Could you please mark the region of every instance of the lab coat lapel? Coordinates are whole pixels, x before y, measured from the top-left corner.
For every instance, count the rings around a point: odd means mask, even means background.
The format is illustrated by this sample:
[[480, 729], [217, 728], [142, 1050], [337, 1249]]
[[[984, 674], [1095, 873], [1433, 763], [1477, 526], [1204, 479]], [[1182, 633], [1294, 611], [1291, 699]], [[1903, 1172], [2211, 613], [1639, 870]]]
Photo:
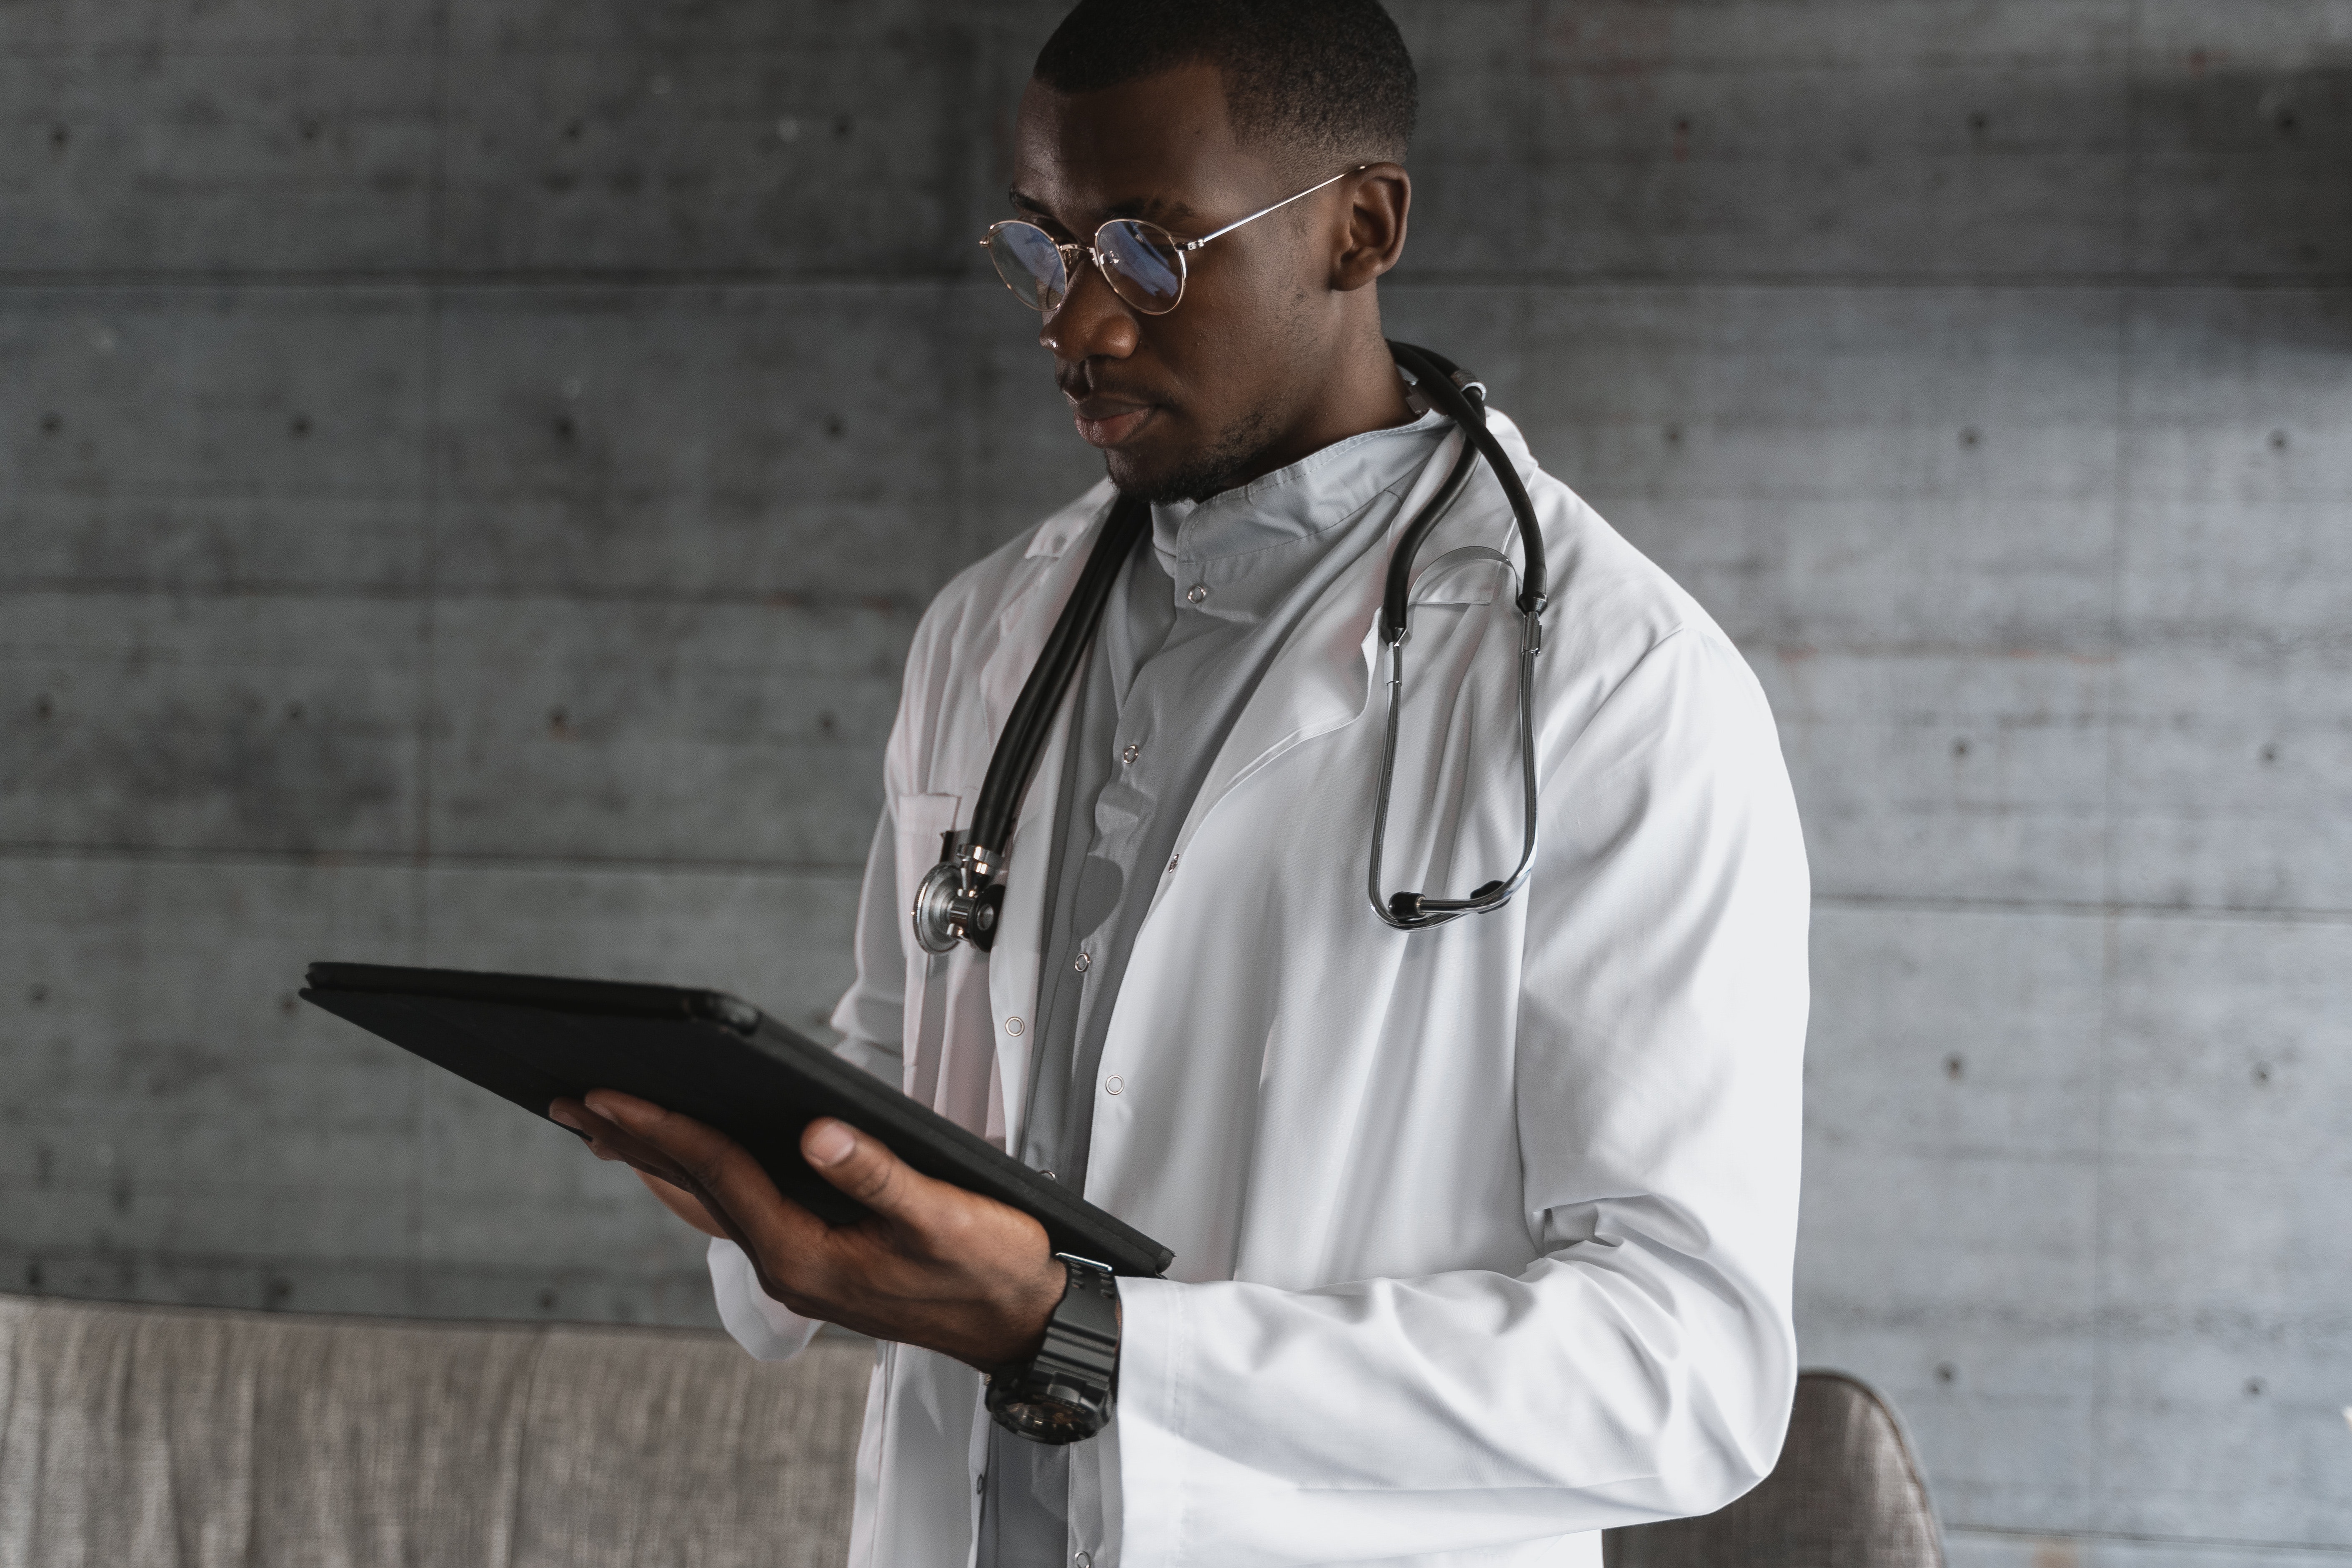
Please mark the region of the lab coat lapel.
[[[999, 928], [987, 960], [995, 1084], [986, 1134], [1010, 1151], [1018, 1149], [1028, 1075], [1029, 1022], [1034, 1018], [1042, 946], [1047, 868], [1074, 705], [1065, 700], [1016, 818]], [[1098, 485], [1100, 506], [1071, 508], [1040, 530], [1025, 554], [1031, 559], [1046, 558], [1025, 588], [1013, 595], [999, 616], [997, 647], [982, 666], [980, 681], [992, 743], [1003, 733], [1013, 705], [1083, 568], [1107, 511], [1109, 485]], [[971, 773], [975, 789], [989, 759], [982, 756]]]
[[[1106, 520], [1113, 489], [1106, 479], [1039, 528], [1024, 552], [1024, 559], [1040, 563], [998, 613], [996, 647], [982, 666], [979, 683], [990, 742], [1002, 735], [1012, 710], [1064, 604], [1074, 590], [1097, 531]], [[989, 759], [982, 755], [970, 772], [975, 793]]]

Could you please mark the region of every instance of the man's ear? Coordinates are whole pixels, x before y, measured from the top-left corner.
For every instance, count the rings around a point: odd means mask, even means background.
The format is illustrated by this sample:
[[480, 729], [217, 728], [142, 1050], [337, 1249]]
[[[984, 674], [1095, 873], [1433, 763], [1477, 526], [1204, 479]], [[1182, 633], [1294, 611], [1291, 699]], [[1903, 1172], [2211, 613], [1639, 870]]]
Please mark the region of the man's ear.
[[1411, 195], [1410, 175], [1401, 164], [1379, 162], [1367, 167], [1346, 185], [1349, 200], [1342, 245], [1333, 259], [1332, 286], [1336, 291], [1352, 291], [1365, 287], [1396, 266], [1405, 247]]

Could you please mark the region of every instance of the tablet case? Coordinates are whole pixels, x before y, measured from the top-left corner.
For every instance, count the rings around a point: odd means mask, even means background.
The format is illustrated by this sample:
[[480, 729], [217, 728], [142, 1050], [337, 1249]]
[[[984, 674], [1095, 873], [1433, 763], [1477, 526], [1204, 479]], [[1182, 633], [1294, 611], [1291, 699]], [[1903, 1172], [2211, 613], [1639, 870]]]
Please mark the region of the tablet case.
[[303, 998], [544, 1118], [552, 1100], [604, 1088], [632, 1094], [714, 1127], [744, 1146], [786, 1195], [834, 1224], [853, 1223], [866, 1211], [815, 1174], [798, 1152], [801, 1131], [814, 1117], [834, 1116], [877, 1138], [918, 1172], [1020, 1208], [1043, 1224], [1055, 1249], [1101, 1262], [1123, 1275], [1158, 1277], [1173, 1258], [1170, 1249], [742, 1001], [719, 992], [645, 984], [367, 964], [320, 963], [310, 965]]

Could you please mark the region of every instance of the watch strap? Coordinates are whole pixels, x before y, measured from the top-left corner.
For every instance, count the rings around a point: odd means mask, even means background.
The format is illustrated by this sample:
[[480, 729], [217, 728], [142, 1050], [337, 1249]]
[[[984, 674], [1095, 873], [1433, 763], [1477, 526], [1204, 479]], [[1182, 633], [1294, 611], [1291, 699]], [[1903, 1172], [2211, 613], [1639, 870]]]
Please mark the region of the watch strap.
[[1112, 1404], [1119, 1346], [1118, 1300], [1114, 1276], [1108, 1268], [1090, 1260], [1056, 1253], [1067, 1270], [1065, 1293], [1048, 1322], [1041, 1347], [1028, 1362], [992, 1375], [986, 1404], [994, 1420], [1020, 1436], [1045, 1443], [1070, 1443], [1094, 1435], [1107, 1423]]

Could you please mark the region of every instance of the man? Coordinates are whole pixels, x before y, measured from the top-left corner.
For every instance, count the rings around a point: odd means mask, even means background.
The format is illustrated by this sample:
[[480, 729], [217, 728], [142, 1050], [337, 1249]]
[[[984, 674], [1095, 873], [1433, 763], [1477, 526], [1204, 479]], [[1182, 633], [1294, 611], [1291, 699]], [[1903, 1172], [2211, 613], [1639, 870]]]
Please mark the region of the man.
[[[835, 1015], [844, 1053], [1174, 1248], [1171, 1279], [1118, 1280], [1116, 1413], [1098, 1436], [1049, 1447], [990, 1419], [982, 1374], [1020, 1375], [1078, 1281], [1024, 1215], [920, 1176], [840, 1122], [813, 1123], [803, 1152], [875, 1217], [837, 1230], [783, 1200], [743, 1152], [708, 1129], [610, 1093], [561, 1112], [706, 1233], [722, 1318], [755, 1355], [791, 1355], [827, 1320], [881, 1341], [861, 1450], [853, 1561], [865, 1564], [1597, 1563], [1600, 1528], [1717, 1509], [1776, 1459], [1795, 1375], [1788, 1298], [1796, 1200], [1808, 892], [1801, 840], [1769, 713], [1750, 672], [1707, 616], [1532, 459], [1507, 418], [1491, 425], [1534, 502], [1552, 574], [1532, 726], [1542, 837], [1530, 879], [1502, 909], [1412, 932], [1384, 923], [1364, 891], [1388, 699], [1374, 624], [1397, 534], [1441, 485], [1464, 438], [1401, 374], [1383, 342], [1375, 284], [1403, 252], [1414, 89], [1411, 59], [1376, 0], [1082, 0], [1045, 47], [1020, 107], [1013, 221], [990, 237], [1108, 480], [952, 582], [914, 640], [857, 933], [858, 980]], [[1517, 864], [1522, 835], [1517, 536], [1498, 480], [1481, 468], [1418, 552], [1384, 886], [1459, 897]], [[1021, 810], [993, 949], [924, 952], [905, 914], [948, 829], [966, 826], [999, 730], [1110, 510], [1113, 489], [1152, 505]], [[1125, 217], [1210, 243], [1172, 260], [1147, 229], [1104, 227]]]

